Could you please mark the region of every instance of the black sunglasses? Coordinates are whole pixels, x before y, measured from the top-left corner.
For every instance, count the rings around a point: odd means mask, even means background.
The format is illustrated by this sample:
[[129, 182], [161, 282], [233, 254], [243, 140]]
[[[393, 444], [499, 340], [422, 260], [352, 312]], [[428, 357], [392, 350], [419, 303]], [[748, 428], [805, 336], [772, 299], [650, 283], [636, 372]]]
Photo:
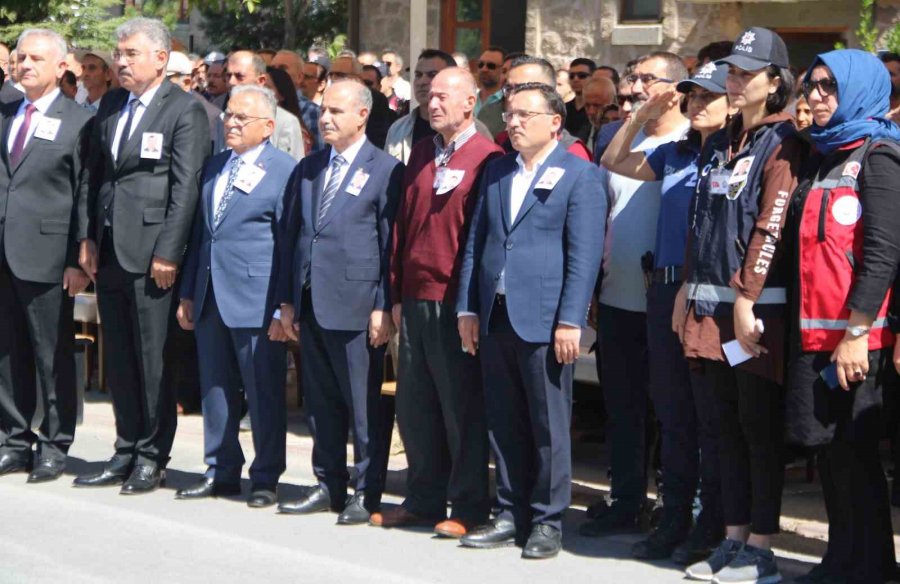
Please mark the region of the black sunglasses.
[[818, 80], [814, 80], [808, 79], [803, 82], [802, 86], [804, 94], [808, 97], [811, 92], [815, 89], [817, 89], [820, 96], [823, 97], [837, 94], [838, 86], [836, 80], [830, 77], [826, 77]]
[[585, 72], [572, 72], [568, 73], [568, 75], [569, 80], [579, 79], [584, 80], [582, 79], [587, 79], [592, 74]]
[[483, 69], [485, 68], [492, 71], [498, 69], [499, 65], [494, 63], [479, 61], [478, 63], [478, 67], [479, 69]]

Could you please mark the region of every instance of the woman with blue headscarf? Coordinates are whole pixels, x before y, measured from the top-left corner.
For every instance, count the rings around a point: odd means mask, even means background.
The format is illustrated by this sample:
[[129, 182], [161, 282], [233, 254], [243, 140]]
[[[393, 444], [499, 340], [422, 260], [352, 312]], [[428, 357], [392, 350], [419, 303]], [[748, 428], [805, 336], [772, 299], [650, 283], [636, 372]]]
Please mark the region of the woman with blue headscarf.
[[796, 264], [792, 328], [793, 347], [789, 369], [787, 405], [788, 439], [818, 449], [818, 463], [829, 524], [828, 549], [821, 563], [797, 582], [884, 582], [896, 572], [887, 484], [877, 451], [882, 427], [882, 385], [890, 370], [894, 335], [887, 321], [900, 251], [900, 129], [882, 117], [889, 108], [890, 82], [886, 68], [874, 55], [857, 50], [837, 50], [817, 56], [802, 83], [814, 120], [810, 135], [816, 150], [794, 195], [792, 205]]

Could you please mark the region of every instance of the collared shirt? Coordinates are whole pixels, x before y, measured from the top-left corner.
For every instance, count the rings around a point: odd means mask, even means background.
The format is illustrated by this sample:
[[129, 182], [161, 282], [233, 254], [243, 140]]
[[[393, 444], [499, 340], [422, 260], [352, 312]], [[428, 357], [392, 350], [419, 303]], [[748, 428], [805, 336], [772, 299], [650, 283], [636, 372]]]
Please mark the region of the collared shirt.
[[265, 147], [267, 142], [265, 142], [239, 155], [232, 151], [230, 157], [223, 167], [218, 176], [215, 183], [213, 193], [213, 202], [212, 209], [214, 213], [217, 208], [225, 192], [231, 167], [235, 158], [241, 158], [245, 165], [254, 165]]
[[305, 97], [302, 91], [298, 90], [297, 93], [302, 120], [304, 125], [313, 137], [313, 151], [321, 149], [323, 145], [319, 129], [320, 108], [317, 104]]
[[8, 152], [12, 151], [15, 140], [21, 126], [24, 122], [26, 105], [34, 104], [35, 110], [32, 114], [24, 145], [27, 145], [50, 106], [60, 93], [58, 88], [33, 102], [26, 97], [21, 104], [11, 124], [8, 139]]
[[329, 163], [324, 180], [323, 185], [327, 185], [330, 181], [332, 169], [331, 162], [339, 155], [345, 160], [340, 170], [341, 175], [339, 183], [340, 185], [346, 176], [346, 174], [356, 157], [359, 153], [366, 140], [365, 134], [359, 140], [348, 147], [342, 152], [338, 153], [334, 147], [331, 148], [329, 159]]
[[483, 107], [490, 104], [501, 101], [503, 98], [503, 94], [502, 89], [492, 94], [486, 99], [482, 101], [480, 94], [478, 94], [474, 111], [474, 114], [476, 117]]
[[99, 108], [100, 100], [95, 101], [97, 102], [91, 103], [87, 100], [82, 104], [81, 104], [83, 108], [95, 115]]
[[445, 147], [443, 143], [443, 138], [440, 134], [436, 134], [433, 138], [435, 149], [435, 160], [437, 166], [446, 166], [454, 153], [458, 150], [471, 138], [476, 134], [477, 130], [475, 124], [471, 123], [468, 127], [459, 134]]
[[113, 142], [111, 146], [111, 151], [114, 159], [117, 158], [118, 149], [127, 120], [129, 104], [136, 99], [140, 102], [135, 111], [131, 126], [129, 135], [126, 140], [130, 138], [139, 124], [142, 117], [161, 85], [161, 84], [145, 91], [139, 98], [132, 93], [129, 93], [129, 97], [121, 110], [115, 133]]

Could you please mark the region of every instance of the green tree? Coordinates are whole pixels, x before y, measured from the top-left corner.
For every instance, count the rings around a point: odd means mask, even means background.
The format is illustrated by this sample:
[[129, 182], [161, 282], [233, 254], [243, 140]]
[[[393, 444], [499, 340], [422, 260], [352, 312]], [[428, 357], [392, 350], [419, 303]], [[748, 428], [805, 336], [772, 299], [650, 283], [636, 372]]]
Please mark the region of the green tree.
[[894, 25], [888, 33], [885, 38], [886, 49], [891, 52], [896, 53], [900, 53], [900, 23]]
[[859, 24], [856, 33], [856, 38], [860, 48], [863, 50], [874, 53], [876, 49], [876, 44], [878, 37], [878, 30], [874, 23], [875, 0], [860, 0]]
[[13, 16], [5, 15], [7, 25], [0, 27], [0, 40], [10, 43], [14, 41], [24, 29], [37, 27], [52, 29], [62, 35], [73, 47], [110, 48], [114, 45], [114, 30], [126, 17], [115, 17], [112, 9], [121, 6], [121, 0], [51, 0], [42, 2], [32, 2], [32, 6], [23, 10], [16, 10]]

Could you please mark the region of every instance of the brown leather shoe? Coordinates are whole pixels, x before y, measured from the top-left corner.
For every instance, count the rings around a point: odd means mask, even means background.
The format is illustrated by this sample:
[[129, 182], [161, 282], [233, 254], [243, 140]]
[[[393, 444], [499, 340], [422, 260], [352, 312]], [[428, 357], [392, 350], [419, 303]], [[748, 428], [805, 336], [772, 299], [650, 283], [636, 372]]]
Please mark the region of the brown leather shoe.
[[437, 521], [414, 514], [401, 505], [381, 512], [372, 513], [369, 519], [369, 525], [387, 528], [400, 527], [427, 526], [433, 526]]
[[467, 521], [457, 518], [451, 518], [437, 524], [434, 530], [437, 535], [449, 538], [458, 539], [465, 535], [471, 529], [475, 527], [475, 525]]

